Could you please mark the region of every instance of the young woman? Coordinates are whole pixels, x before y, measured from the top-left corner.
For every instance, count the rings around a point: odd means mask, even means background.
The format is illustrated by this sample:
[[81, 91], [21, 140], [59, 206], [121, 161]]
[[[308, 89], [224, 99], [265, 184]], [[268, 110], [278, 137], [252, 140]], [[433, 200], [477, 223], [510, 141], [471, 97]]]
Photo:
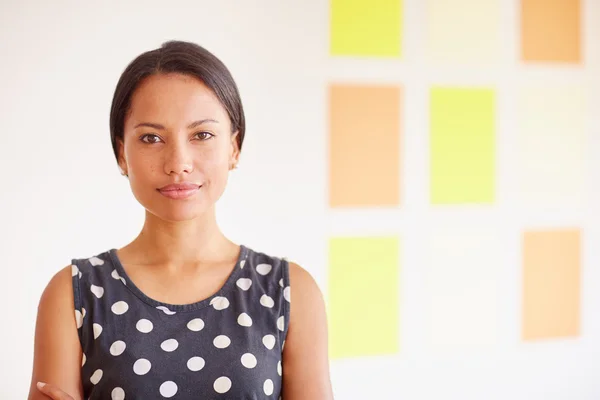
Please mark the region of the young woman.
[[296, 264], [230, 242], [216, 224], [215, 204], [225, 190], [229, 172], [236, 167], [245, 135], [244, 112], [236, 85], [227, 68], [212, 54], [194, 43], [173, 41], [137, 57], [124, 71], [115, 90], [110, 116], [110, 131], [115, 156], [124, 176], [128, 177], [134, 196], [145, 209], [145, 222], [138, 236], [124, 248], [108, 250], [85, 259], [75, 259], [52, 278], [41, 296], [36, 326], [33, 375], [28, 399], [257, 399], [320, 400], [331, 399], [325, 306], [320, 290], [309, 273]]

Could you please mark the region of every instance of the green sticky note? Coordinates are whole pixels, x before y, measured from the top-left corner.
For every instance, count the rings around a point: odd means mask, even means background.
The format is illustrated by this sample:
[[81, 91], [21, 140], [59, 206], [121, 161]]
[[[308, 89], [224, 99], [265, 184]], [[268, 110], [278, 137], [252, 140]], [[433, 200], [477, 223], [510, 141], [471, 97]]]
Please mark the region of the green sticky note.
[[334, 359], [362, 356], [396, 354], [399, 350], [399, 251], [399, 239], [394, 237], [352, 238], [331, 238], [329, 245], [328, 312], [330, 336], [330, 357]]
[[335, 56], [364, 56], [387, 57], [401, 57], [401, 33], [402, 9], [401, 0], [331, 0], [330, 7], [330, 53]]
[[432, 88], [430, 95], [430, 156], [431, 200], [432, 204], [489, 203], [493, 202], [495, 195], [495, 96], [493, 89], [470, 88]]

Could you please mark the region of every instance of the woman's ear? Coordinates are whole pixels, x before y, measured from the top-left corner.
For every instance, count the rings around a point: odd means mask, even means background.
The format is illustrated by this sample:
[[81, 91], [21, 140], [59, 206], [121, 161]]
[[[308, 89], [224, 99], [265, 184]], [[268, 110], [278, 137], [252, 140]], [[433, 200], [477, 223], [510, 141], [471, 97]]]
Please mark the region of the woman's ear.
[[123, 176], [128, 176], [127, 163], [124, 154], [124, 143], [122, 139], [117, 139], [118, 157], [118, 163], [120, 171]]
[[239, 132], [237, 131], [231, 135], [231, 150], [229, 159], [230, 169], [230, 170], [235, 169], [236, 169], [239, 161], [240, 151], [239, 145], [237, 140]]

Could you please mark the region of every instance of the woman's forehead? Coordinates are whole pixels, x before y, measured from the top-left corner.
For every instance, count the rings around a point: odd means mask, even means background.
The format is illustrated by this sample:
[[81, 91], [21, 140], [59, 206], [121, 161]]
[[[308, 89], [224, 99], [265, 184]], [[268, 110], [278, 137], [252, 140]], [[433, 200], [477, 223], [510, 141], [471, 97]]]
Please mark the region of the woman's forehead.
[[210, 88], [198, 79], [182, 75], [154, 75], [143, 81], [133, 94], [128, 117], [128, 123], [135, 125], [153, 118], [155, 123], [163, 124], [190, 124], [194, 121], [212, 119], [222, 124], [228, 122], [228, 117], [226, 111]]

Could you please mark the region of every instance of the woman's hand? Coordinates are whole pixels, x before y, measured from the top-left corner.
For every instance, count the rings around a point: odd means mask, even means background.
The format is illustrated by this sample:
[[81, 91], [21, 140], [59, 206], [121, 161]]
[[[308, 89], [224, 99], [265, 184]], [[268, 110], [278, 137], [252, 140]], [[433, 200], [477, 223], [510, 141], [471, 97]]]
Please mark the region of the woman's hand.
[[40, 381], [37, 385], [38, 390], [53, 400], [74, 400], [72, 397], [57, 387], [51, 384], [47, 384]]

